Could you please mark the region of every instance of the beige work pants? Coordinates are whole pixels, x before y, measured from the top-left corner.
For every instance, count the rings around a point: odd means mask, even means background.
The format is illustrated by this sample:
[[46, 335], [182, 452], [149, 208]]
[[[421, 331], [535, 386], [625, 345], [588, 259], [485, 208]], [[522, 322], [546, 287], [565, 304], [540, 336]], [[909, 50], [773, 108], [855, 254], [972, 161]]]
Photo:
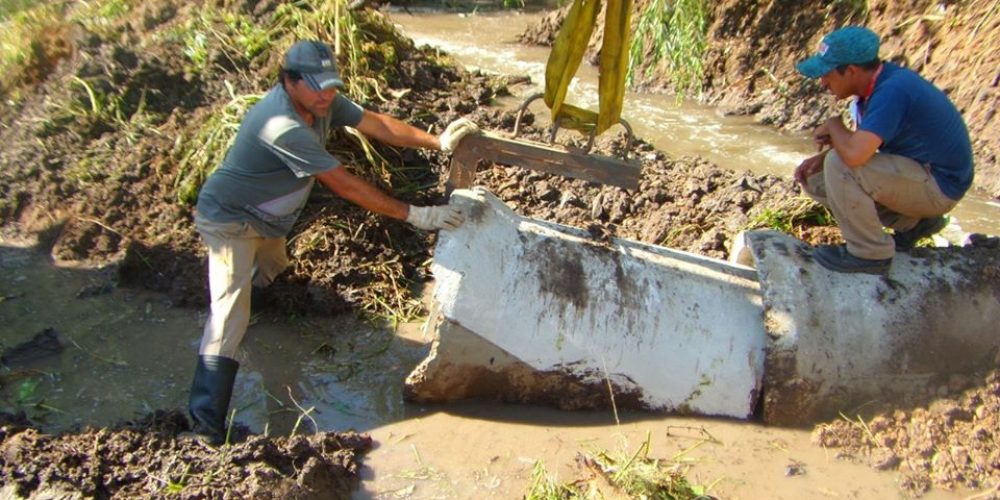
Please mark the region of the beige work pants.
[[823, 170], [807, 179], [806, 193], [831, 211], [836, 218], [850, 253], [856, 257], [868, 259], [886, 259], [894, 257], [895, 247], [892, 237], [882, 229], [887, 226], [898, 232], [912, 229], [920, 219], [942, 215], [950, 211], [958, 203], [942, 193], [928, 167], [903, 156], [877, 153], [864, 165], [852, 169], [843, 162], [832, 149], [825, 157]]
[[250, 319], [251, 286], [266, 287], [288, 264], [284, 238], [263, 238], [247, 223], [216, 223], [195, 215], [195, 225], [208, 248], [209, 285], [211, 300], [210, 314], [206, 322], [199, 352], [200, 355], [213, 355], [235, 358], [236, 351], [244, 336]]

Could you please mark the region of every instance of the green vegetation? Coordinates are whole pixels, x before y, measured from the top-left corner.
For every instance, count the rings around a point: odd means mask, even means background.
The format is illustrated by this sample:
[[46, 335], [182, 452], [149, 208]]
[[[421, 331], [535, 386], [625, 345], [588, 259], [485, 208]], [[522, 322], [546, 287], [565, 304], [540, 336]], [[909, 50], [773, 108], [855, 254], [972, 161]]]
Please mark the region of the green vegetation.
[[[650, 458], [650, 438], [648, 434], [646, 439], [634, 452], [628, 452], [626, 445], [614, 453], [603, 451], [582, 453], [576, 461], [595, 474], [593, 479], [561, 483], [547, 472], [541, 462], [535, 462], [530, 488], [524, 497], [529, 500], [564, 500], [614, 498], [624, 497], [641, 499], [690, 500], [707, 498], [709, 486], [693, 485], [685, 478], [687, 467], [681, 459], [684, 451], [667, 460]], [[715, 441], [709, 436], [701, 442]]]
[[790, 200], [777, 206], [764, 208], [751, 219], [746, 229], [753, 229], [768, 228], [794, 235], [796, 226], [804, 225], [815, 226], [828, 226], [833, 224], [833, 217], [825, 207], [808, 198], [801, 197]]
[[706, 47], [706, 36], [709, 12], [707, 0], [649, 0], [639, 17], [630, 51], [629, 85], [635, 83], [635, 72], [640, 65], [647, 65], [647, 72], [652, 71], [662, 60], [666, 64], [670, 80], [679, 96], [696, 95], [701, 92], [703, 80], [703, 58]]
[[198, 16], [171, 30], [166, 34], [166, 38], [180, 43], [183, 47], [182, 52], [189, 63], [188, 70], [195, 74], [203, 74], [211, 69], [213, 48], [221, 55], [219, 59], [228, 61], [232, 66], [238, 67], [246, 64], [272, 47], [276, 31], [257, 25], [254, 21], [241, 13], [205, 6]]
[[178, 200], [183, 204], [194, 205], [201, 186], [207, 176], [222, 160], [235, 138], [241, 119], [248, 109], [261, 98], [263, 94], [237, 95], [231, 84], [226, 81], [226, 85], [230, 99], [215, 106], [201, 126], [190, 134], [178, 137], [175, 143], [174, 156], [179, 159], [174, 185], [176, 190]]
[[0, 93], [12, 92], [22, 84], [34, 84], [44, 79], [57, 62], [69, 54], [69, 49], [62, 38], [62, 34], [68, 31], [69, 25], [63, 18], [64, 10], [61, 6], [50, 4], [43, 4], [38, 6], [10, 12], [10, 17], [5, 19], [0, 30]]

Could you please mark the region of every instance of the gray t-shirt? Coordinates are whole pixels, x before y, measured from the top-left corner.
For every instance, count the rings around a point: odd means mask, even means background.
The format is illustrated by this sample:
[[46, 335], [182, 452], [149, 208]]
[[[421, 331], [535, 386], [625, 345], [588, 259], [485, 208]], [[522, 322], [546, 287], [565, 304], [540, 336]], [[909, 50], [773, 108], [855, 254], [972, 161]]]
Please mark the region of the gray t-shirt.
[[356, 126], [362, 118], [363, 109], [339, 92], [326, 117], [316, 118], [310, 128], [296, 111], [283, 87], [278, 84], [248, 111], [241, 124], [234, 143], [223, 162], [209, 177], [200, 192], [196, 208], [201, 217], [214, 222], [249, 222], [260, 235], [270, 238], [284, 237], [292, 228], [306, 202], [314, 180], [313, 175], [339, 167], [340, 161], [324, 149], [331, 126]]

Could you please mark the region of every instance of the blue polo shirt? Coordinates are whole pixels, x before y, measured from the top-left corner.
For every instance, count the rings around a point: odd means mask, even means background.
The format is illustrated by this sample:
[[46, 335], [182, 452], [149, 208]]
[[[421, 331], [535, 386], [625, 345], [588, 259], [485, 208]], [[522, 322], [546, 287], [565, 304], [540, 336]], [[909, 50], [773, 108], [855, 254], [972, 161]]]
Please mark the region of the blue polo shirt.
[[942, 91], [913, 71], [891, 63], [885, 63], [872, 93], [867, 100], [859, 100], [857, 105], [860, 115], [858, 129], [869, 131], [883, 140], [879, 152], [904, 156], [929, 166], [932, 174], [944, 194], [955, 201], [961, 199], [971, 185], [974, 177], [972, 148], [967, 127], [959, 111]]

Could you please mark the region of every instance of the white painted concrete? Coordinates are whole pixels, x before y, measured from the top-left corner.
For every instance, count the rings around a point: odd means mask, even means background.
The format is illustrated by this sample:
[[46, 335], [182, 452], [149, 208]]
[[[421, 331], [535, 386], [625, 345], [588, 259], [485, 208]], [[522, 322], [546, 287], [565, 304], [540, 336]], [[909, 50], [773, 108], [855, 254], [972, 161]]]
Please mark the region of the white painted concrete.
[[918, 249], [908, 253], [897, 253], [887, 277], [830, 272], [813, 260], [811, 247], [786, 234], [773, 231], [755, 231], [746, 234], [757, 266], [766, 304], [765, 322], [769, 336], [764, 417], [771, 424], [799, 424], [834, 417], [841, 413], [852, 417], [867, 406], [919, 404], [937, 396], [952, 374], [968, 374], [993, 367], [1000, 344], [1000, 257], [994, 249]]
[[625, 240], [598, 242], [579, 229], [520, 217], [488, 192], [455, 191], [451, 200], [469, 212], [469, 220], [457, 230], [440, 233], [432, 268], [436, 281], [435, 297], [444, 316], [542, 372], [560, 371], [585, 381], [607, 381], [627, 391], [638, 390], [646, 408], [746, 418], [752, 415], [763, 377], [765, 338], [761, 295], [754, 269], [692, 254]]

